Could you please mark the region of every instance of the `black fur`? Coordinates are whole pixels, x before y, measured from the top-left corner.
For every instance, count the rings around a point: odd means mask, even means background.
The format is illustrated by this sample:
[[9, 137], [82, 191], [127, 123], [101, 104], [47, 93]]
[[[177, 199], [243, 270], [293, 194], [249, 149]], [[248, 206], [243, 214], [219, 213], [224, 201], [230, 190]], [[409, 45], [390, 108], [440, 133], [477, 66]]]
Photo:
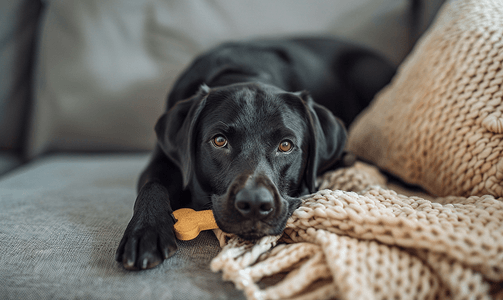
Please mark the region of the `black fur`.
[[[396, 69], [384, 59], [366, 49], [339, 40], [310, 38], [275, 41], [261, 41], [224, 44], [198, 57], [176, 82], [168, 98], [167, 109], [155, 126], [158, 141], [149, 164], [141, 176], [138, 185], [139, 192], [134, 209], [134, 213], [117, 250], [116, 259], [128, 269], [144, 269], [154, 267], [177, 250], [173, 227], [172, 211], [181, 207], [191, 207], [197, 209], [212, 209], [217, 223], [222, 230], [237, 234], [246, 239], [256, 239], [266, 235], [281, 234], [287, 219], [300, 204], [300, 196], [316, 190], [316, 177], [322, 172], [339, 165], [346, 138], [345, 124], [349, 124], [383, 86], [388, 83]], [[214, 141], [220, 135], [219, 144]]]

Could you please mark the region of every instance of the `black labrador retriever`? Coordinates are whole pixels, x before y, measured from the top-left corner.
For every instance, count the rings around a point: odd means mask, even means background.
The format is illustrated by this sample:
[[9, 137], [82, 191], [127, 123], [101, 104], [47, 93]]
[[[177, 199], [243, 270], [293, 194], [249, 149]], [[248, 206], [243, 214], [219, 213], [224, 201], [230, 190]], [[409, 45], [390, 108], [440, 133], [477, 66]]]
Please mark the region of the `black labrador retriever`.
[[150, 162], [139, 180], [134, 212], [117, 250], [116, 259], [127, 269], [143, 269], [152, 268], [175, 253], [177, 246], [173, 229], [175, 221], [172, 211], [182, 207], [191, 207], [197, 210], [212, 209], [218, 226], [224, 231], [252, 240], [268, 235], [279, 235], [285, 226], [287, 219], [301, 203], [299, 196], [315, 191], [317, 175], [337, 165], [345, 146], [346, 132], [344, 124], [348, 125], [382, 87], [388, 83], [395, 72], [395, 67], [374, 52], [343, 41], [324, 38], [303, 38], [286, 40], [227, 43], [199, 56], [177, 80], [168, 98], [167, 109], [155, 126], [158, 141]]

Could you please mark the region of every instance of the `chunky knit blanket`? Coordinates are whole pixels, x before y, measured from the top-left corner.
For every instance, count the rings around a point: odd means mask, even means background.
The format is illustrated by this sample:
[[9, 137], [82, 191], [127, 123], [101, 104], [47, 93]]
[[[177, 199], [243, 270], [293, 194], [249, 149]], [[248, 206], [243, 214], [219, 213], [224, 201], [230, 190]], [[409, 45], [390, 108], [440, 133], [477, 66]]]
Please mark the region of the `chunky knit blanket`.
[[237, 237], [216, 232], [223, 246], [221, 253], [211, 262], [212, 271], [221, 271], [224, 279], [233, 282], [238, 289], [242, 289], [248, 299], [488, 299], [503, 299], [503, 199], [491, 196], [453, 197], [438, 198], [431, 201], [415, 196], [404, 196], [384, 187], [386, 180], [376, 169], [358, 162], [355, 166], [326, 174], [321, 180], [322, 190], [303, 199], [303, 204], [291, 217], [282, 236], [266, 237], [255, 243], [246, 242]]

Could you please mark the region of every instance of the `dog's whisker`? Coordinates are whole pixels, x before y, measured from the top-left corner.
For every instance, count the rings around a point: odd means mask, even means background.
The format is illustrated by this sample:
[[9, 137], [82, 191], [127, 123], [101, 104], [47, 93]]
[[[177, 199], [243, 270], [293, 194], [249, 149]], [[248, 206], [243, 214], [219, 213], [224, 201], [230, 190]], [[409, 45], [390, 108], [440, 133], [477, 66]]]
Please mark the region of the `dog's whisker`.
[[205, 210], [211, 210], [213, 208], [213, 204], [211, 202], [209, 202], [207, 203], [203, 206], [204, 211]]
[[270, 227], [273, 227], [274, 225], [265, 220], [261, 220], [260, 222], [265, 224]]

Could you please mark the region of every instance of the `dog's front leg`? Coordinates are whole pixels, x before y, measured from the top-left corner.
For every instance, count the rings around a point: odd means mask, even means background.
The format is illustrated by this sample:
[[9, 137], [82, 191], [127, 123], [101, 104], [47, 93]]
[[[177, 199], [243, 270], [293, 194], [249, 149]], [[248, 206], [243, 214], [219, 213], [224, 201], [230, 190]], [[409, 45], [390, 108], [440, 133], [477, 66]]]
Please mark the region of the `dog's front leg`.
[[166, 188], [161, 184], [157, 182], [149, 182], [142, 187], [137, 197], [134, 207], [134, 213], [126, 229], [123, 237], [116, 252], [116, 260], [123, 263], [124, 268], [132, 270], [146, 269], [155, 267], [165, 259], [171, 256], [177, 250], [177, 246], [173, 229], [174, 221], [172, 215], [172, 210], [169, 204], [169, 196]]
[[122, 263], [126, 269], [135, 270], [153, 268], [175, 253], [177, 249], [176, 239], [173, 229], [175, 221], [172, 214], [172, 201], [177, 201], [181, 192], [181, 175], [174, 164], [157, 148], [151, 162], [140, 178], [138, 195], [134, 207], [132, 217], [119, 244], [116, 254], [116, 260]]

